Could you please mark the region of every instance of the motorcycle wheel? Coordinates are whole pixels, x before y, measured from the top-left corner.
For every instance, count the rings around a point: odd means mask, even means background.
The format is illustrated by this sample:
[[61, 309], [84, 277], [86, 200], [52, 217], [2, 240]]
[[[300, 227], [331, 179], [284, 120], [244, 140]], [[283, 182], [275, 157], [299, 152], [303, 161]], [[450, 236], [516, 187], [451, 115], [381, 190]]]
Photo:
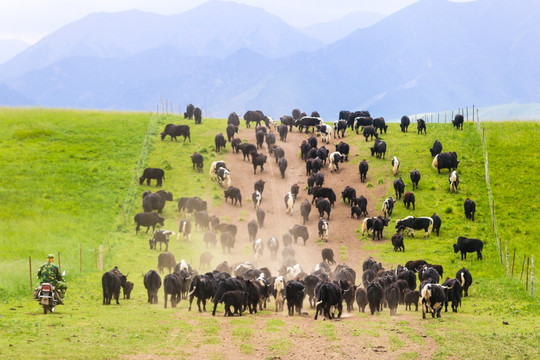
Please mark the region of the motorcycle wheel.
[[44, 306], [43, 308], [44, 314], [47, 314], [49, 309], [49, 307], [48, 306]]

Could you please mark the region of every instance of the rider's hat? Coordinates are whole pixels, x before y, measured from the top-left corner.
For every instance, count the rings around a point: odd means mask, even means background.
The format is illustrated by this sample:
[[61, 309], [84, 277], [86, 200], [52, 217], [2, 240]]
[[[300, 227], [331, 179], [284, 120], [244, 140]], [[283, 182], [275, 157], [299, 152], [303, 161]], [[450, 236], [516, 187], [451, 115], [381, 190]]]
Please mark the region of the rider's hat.
[[54, 259], [55, 258], [54, 254], [48, 254], [47, 258], [50, 259]]

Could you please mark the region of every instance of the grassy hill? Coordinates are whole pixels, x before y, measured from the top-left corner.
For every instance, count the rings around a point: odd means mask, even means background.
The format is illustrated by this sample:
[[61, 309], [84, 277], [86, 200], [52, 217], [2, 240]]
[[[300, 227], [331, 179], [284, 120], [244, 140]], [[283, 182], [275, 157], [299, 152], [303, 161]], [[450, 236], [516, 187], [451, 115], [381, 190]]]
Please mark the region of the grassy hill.
[[[68, 359], [84, 353], [86, 358], [115, 358], [122, 354], [154, 353], [166, 356], [188, 343], [187, 336], [194, 331], [204, 331], [195, 344], [220, 344], [220, 330], [241, 320], [219, 320], [187, 312], [186, 301], [171, 313], [160, 306], [148, 307], [140, 274], [156, 267], [156, 253], [148, 251], [148, 234], [134, 235], [133, 215], [140, 211], [141, 193], [148, 189], [155, 191], [155, 186], [138, 186], [138, 175], [143, 167], [160, 167], [166, 170], [165, 189], [174, 193], [173, 197], [203, 195], [215, 206], [221, 205], [221, 191], [216, 183], [208, 181], [207, 170], [200, 174], [193, 171], [189, 155], [196, 151], [205, 156], [205, 169], [217, 158], [212, 139], [217, 132], [224, 132], [225, 120], [204, 119], [202, 127], [172, 115], [158, 117], [154, 114], [34, 109], [1, 109], [0, 124], [4, 130], [0, 135], [0, 202], [0, 315], [0, 353], [5, 359], [36, 352], [42, 345], [40, 325], [48, 327], [62, 343], [62, 353]], [[446, 275], [451, 277], [464, 265], [473, 272], [474, 282], [471, 297], [464, 299], [460, 314], [443, 316], [442, 320], [411, 324], [415, 334], [425, 333], [439, 345], [434, 358], [446, 358], [450, 348], [468, 358], [489, 358], [494, 349], [507, 358], [538, 357], [538, 335], [536, 329], [540, 312], [540, 302], [525, 291], [523, 281], [508, 279], [499, 261], [498, 245], [493, 233], [485, 179], [481, 137], [474, 123], [466, 123], [464, 131], [457, 131], [448, 124], [428, 124], [428, 134], [400, 133], [398, 124], [391, 124], [383, 138], [389, 145], [385, 161], [370, 156], [368, 142], [349, 133], [345, 141], [358, 146], [361, 151], [349, 161], [356, 167], [363, 157], [370, 161], [368, 180], [373, 187], [388, 186], [387, 196], [393, 195], [390, 159], [395, 155], [401, 160], [400, 175], [411, 191], [409, 172], [416, 167], [423, 176], [416, 194], [417, 210], [406, 210], [401, 202], [397, 203], [389, 229], [385, 231], [385, 241], [375, 242], [361, 236], [358, 229], [351, 228], [351, 236], [358, 236], [359, 245], [369, 250], [389, 268], [405, 261], [422, 258], [444, 266]], [[540, 132], [540, 124], [533, 123], [485, 123], [491, 182], [500, 237], [509, 240], [509, 252], [515, 248], [520, 271], [522, 255], [534, 255], [540, 262], [540, 243], [534, 238], [539, 226], [534, 220], [539, 201], [534, 182], [539, 170], [536, 140]], [[28, 257], [32, 257], [33, 276], [49, 252], [61, 253], [62, 268], [68, 270], [69, 300], [59, 316], [34, 317], [40, 310], [30, 297]], [[110, 307], [101, 306], [100, 272], [95, 265], [95, 248], [104, 244], [106, 270], [117, 265], [136, 283], [132, 300]], [[431, 216], [434, 211], [442, 217], [441, 235], [422, 239], [422, 232], [405, 239], [406, 253], [394, 253], [389, 241], [396, 219], [410, 215]], [[461, 182], [458, 194], [449, 194], [447, 171], [438, 174], [432, 167], [429, 149], [436, 138], [442, 142], [444, 151], [456, 151], [461, 162], [458, 170]], [[484, 261], [476, 261], [476, 254], [462, 262], [451, 246], [460, 234], [484, 240]], [[191, 124], [192, 142], [159, 141], [159, 132], [170, 122]], [[386, 312], [374, 318], [360, 314], [346, 320], [346, 329], [357, 331], [356, 322], [360, 318], [374, 334], [395, 322]], [[200, 233], [194, 233], [192, 243], [172, 242], [171, 249], [178, 259], [196, 260], [203, 247]], [[476, 221], [467, 222], [463, 213], [463, 200], [468, 197], [477, 203]], [[178, 215], [175, 201], [165, 206], [166, 227], [174, 229]], [[254, 340], [251, 335], [260, 331], [256, 317], [241, 324], [252, 331], [238, 337]], [[163, 339], [174, 332], [175, 345], [161, 346]], [[298, 327], [286, 325], [284, 334], [294, 335]], [[283, 344], [267, 353], [279, 355], [287, 346]], [[252, 349], [238, 345], [241, 352], [251, 354]], [[83, 272], [79, 271], [81, 248]], [[425, 340], [414, 338], [419, 344], [428, 344]], [[189, 349], [179, 357], [190, 357]], [[465, 328], [472, 336], [462, 337]], [[502, 321], [508, 321], [511, 326], [502, 326]], [[378, 209], [386, 196], [379, 199]], [[148, 319], [142, 323], [133, 319]]]

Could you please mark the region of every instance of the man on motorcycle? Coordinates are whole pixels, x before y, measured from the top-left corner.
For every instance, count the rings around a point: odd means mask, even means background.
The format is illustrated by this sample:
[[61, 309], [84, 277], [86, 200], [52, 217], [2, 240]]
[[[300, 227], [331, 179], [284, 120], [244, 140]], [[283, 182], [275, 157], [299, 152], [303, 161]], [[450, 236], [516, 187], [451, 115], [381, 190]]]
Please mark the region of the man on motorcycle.
[[60, 291], [61, 295], [60, 303], [62, 303], [67, 289], [67, 284], [64, 282], [58, 266], [54, 264], [54, 254], [49, 254], [47, 258], [47, 262], [41, 266], [37, 274], [38, 278], [40, 279], [40, 283], [48, 282], [52, 284], [56, 289]]

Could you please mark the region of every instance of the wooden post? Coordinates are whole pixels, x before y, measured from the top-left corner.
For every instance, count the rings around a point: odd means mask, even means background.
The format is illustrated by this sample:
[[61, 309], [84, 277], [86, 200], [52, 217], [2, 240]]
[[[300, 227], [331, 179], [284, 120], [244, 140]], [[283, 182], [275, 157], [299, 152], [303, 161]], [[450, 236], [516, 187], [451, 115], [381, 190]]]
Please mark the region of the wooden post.
[[30, 289], [33, 290], [32, 277], [32, 267], [31, 256], [29, 256], [29, 268], [30, 284]]
[[508, 240], [506, 240], [505, 243], [506, 262], [506, 275], [508, 278], [509, 274], [509, 262], [508, 245]]
[[524, 254], [524, 257], [522, 265], [522, 269], [520, 278], [520, 282], [522, 279], [522, 274], [523, 276], [525, 261], [526, 257]]
[[516, 249], [514, 249], [514, 253], [513, 257], [512, 268], [511, 277], [513, 280], [513, 275], [514, 269], [515, 259]]
[[474, 122], [474, 116], [475, 110], [474, 112], [475, 106], [473, 103], [472, 110], [472, 122]]
[[58, 252], [58, 267], [61, 274], [61, 265], [60, 252]]
[[440, 120], [440, 113], [438, 113], [437, 116], [437, 121], [439, 124]]
[[82, 246], [80, 243], [80, 272], [82, 272]]
[[497, 236], [498, 238], [499, 243], [500, 259], [501, 265], [503, 265], [503, 260], [502, 247], [501, 240], [499, 236]]
[[466, 108], [466, 120], [468, 123], [468, 105]]
[[445, 108], [444, 115], [444, 123], [448, 122], [447, 121], [446, 109]]
[[526, 278], [526, 291], [528, 291], [528, 286], [529, 270], [529, 264], [530, 258], [527, 258], [527, 263]]
[[451, 120], [455, 119], [454, 118], [454, 111], [452, 110], [451, 116]]
[[532, 254], [531, 257], [531, 296], [534, 297], [534, 259]]
[[100, 245], [99, 248], [100, 266], [100, 270], [103, 271], [103, 245]]

